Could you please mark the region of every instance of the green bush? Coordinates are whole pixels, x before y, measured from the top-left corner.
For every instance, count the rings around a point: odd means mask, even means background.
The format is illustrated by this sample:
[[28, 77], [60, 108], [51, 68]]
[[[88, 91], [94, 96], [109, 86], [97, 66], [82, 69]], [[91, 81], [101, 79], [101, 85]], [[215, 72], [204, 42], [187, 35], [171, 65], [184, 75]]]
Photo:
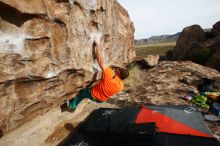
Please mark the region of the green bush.
[[209, 57], [211, 56], [212, 52], [209, 48], [194, 48], [190, 54], [192, 54], [189, 56], [191, 56], [190, 58], [192, 59], [189, 59], [196, 63], [204, 65]]

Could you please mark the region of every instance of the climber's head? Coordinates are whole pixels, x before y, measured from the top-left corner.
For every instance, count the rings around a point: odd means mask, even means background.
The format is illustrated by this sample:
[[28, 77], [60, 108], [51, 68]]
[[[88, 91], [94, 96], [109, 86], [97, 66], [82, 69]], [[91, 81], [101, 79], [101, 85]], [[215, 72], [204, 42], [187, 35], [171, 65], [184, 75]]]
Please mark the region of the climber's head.
[[126, 69], [118, 67], [114, 67], [115, 74], [121, 79], [123, 80], [127, 78], [129, 75], [129, 73], [128, 69]]

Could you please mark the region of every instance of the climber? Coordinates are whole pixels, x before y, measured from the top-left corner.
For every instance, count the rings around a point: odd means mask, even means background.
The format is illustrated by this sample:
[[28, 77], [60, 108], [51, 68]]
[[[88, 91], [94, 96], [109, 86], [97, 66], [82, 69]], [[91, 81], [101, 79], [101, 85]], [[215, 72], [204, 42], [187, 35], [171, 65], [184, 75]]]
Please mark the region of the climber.
[[95, 37], [95, 52], [97, 61], [101, 68], [103, 73], [102, 75], [102, 79], [94, 86], [90, 88], [86, 87], [88, 88], [83, 89], [77, 97], [70, 100], [65, 101], [66, 106], [67, 106], [69, 111], [74, 111], [82, 99], [87, 98], [88, 98], [93, 101], [98, 102], [103, 102], [108, 100], [110, 96], [111, 96], [117, 93], [123, 89], [124, 87], [122, 80], [128, 77], [129, 73], [127, 69], [123, 69], [118, 67], [111, 68], [106, 66], [104, 62], [102, 54], [100, 50], [100, 37]]

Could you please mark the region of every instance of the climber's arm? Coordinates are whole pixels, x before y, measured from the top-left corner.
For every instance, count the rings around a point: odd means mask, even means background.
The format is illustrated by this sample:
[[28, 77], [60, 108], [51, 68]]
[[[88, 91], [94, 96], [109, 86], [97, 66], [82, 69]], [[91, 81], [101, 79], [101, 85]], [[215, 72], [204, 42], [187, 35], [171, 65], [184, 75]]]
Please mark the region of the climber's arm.
[[95, 49], [96, 54], [95, 52], [96, 55], [96, 58], [98, 63], [103, 71], [104, 71], [105, 67], [105, 63], [101, 52], [100, 49], [100, 38], [96, 38], [95, 41], [96, 46]]

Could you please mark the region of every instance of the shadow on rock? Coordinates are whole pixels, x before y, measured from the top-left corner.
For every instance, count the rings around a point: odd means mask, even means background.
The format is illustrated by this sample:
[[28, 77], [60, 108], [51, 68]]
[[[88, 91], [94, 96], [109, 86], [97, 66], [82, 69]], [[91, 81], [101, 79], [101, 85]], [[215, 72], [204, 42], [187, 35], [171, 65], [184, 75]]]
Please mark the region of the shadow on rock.
[[[79, 129], [82, 125], [83, 124], [85, 123], [83, 122], [79, 124], [80, 125], [75, 126], [71, 123], [67, 123], [64, 125], [65, 129], [69, 130], [67, 131], [71, 131], [70, 132], [67, 137], [56, 146], [68, 146], [72, 145], [73, 142], [74, 144], [74, 138], [76, 139], [78, 139], [74, 137], [77, 136], [76, 134]], [[89, 117], [88, 117], [84, 120], [87, 121]]]
[[67, 123], [64, 125], [65, 129], [66, 129], [71, 132], [67, 135], [69, 136], [65, 136], [67, 137], [56, 146], [63, 146], [67, 144], [65, 143], [69, 143], [68, 142], [71, 138], [71, 136], [72, 138], [78, 129], [78, 127], [79, 126], [75, 127], [70, 123]]
[[3, 133], [1, 129], [0, 130], [0, 138], [4, 137], [3, 136]]
[[66, 103], [63, 103], [60, 107], [62, 113], [65, 112], [69, 112], [69, 110]]
[[75, 129], [75, 128], [71, 123], [67, 123], [63, 126], [69, 131], [74, 131]]

